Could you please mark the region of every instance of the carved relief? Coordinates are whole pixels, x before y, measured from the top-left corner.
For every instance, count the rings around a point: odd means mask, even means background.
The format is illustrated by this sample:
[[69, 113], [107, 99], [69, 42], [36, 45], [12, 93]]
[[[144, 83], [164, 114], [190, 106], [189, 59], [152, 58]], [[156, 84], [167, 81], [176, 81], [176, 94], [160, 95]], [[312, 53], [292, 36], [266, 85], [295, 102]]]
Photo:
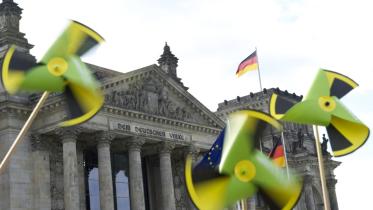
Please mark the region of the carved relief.
[[169, 98], [169, 94], [166, 88], [150, 77], [147, 77], [142, 80], [138, 80], [128, 85], [128, 90], [114, 90], [107, 94], [105, 97], [106, 104], [133, 110], [144, 112], [151, 114], [164, 116], [170, 118], [181, 120], [187, 120], [192, 121], [192, 117], [191, 113], [187, 111], [186, 107], [177, 104]]

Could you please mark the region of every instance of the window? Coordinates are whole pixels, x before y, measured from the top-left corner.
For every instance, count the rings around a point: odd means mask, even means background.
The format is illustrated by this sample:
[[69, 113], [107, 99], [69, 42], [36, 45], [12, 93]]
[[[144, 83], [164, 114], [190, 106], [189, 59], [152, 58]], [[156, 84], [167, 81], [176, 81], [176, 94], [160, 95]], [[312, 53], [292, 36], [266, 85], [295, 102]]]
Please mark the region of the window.
[[88, 177], [88, 186], [89, 198], [90, 210], [100, 210], [100, 198], [99, 185], [98, 168], [96, 167], [89, 172]]
[[128, 181], [128, 159], [127, 154], [113, 154], [112, 157], [113, 170], [114, 194], [115, 209], [120, 210], [130, 210], [129, 190]]
[[85, 167], [85, 178], [86, 184], [85, 182], [86, 190], [86, 206], [88, 210], [100, 210], [100, 201], [99, 180], [98, 166], [97, 157], [97, 153], [88, 151], [84, 153]]
[[[130, 210], [129, 190], [128, 181], [128, 158], [126, 153], [112, 154], [111, 160], [112, 164], [113, 183], [114, 205], [116, 210]], [[87, 210], [100, 210], [100, 198], [99, 181], [98, 162], [97, 151], [84, 151], [85, 167], [86, 205]]]

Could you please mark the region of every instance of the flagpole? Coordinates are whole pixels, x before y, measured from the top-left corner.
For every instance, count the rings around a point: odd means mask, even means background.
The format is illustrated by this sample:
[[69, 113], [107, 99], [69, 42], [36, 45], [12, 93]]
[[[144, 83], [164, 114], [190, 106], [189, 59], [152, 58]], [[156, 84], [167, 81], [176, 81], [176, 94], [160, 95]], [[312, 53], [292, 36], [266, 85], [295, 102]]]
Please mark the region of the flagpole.
[[324, 206], [324, 210], [329, 210], [331, 209], [330, 206], [329, 196], [326, 184], [325, 174], [324, 169], [323, 158], [321, 149], [320, 144], [318, 126], [316, 125], [314, 125], [315, 135], [315, 140], [317, 155], [319, 164], [319, 168], [321, 184], [322, 189]]
[[32, 123], [37, 115], [37, 114], [46, 100], [49, 94], [49, 92], [45, 91], [41, 97], [37, 104], [32, 112], [24, 125], [17, 136], [13, 143], [0, 164], [0, 172], [6, 163], [9, 159], [12, 153], [14, 152], [17, 145], [23, 138], [31, 126]]
[[262, 138], [259, 138], [259, 147], [261, 152], [263, 152], [262, 143]]
[[284, 133], [282, 130], [281, 135], [281, 140], [283, 145], [284, 153], [285, 161], [286, 165], [286, 169], [288, 180], [289, 178], [289, 168], [287, 158], [286, 146], [284, 137]]
[[257, 59], [258, 69], [258, 75], [259, 79], [260, 91], [262, 92], [263, 89], [262, 88], [261, 78], [260, 71], [259, 58], [258, 54], [257, 47], [255, 47], [255, 51], [257, 55]]

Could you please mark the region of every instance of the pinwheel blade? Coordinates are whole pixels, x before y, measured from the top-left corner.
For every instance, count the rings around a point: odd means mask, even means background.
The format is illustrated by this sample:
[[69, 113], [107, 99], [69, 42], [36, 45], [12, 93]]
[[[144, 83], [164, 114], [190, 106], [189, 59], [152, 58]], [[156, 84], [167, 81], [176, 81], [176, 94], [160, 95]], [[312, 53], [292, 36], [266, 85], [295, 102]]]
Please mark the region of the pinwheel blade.
[[324, 71], [320, 70], [319, 71], [311, 86], [307, 95], [306, 96], [304, 101], [308, 100], [309, 99], [317, 99], [322, 96], [328, 96], [330, 95], [329, 84], [328, 79]]
[[44, 65], [38, 65], [27, 72], [24, 77], [24, 80], [20, 86], [21, 91], [22, 90], [33, 91], [46, 91], [63, 92], [65, 85], [63, 78], [54, 76], [48, 72], [47, 67]]
[[228, 177], [230, 178], [227, 187], [225, 194], [225, 200], [224, 207], [228, 207], [231, 206], [240, 200], [252, 197], [257, 191], [257, 187], [251, 182], [250, 181], [244, 182], [236, 177], [235, 175]]
[[193, 180], [192, 171], [192, 160], [191, 156], [188, 156], [186, 161], [185, 170], [186, 185], [191, 198], [196, 207], [200, 209], [207, 210], [221, 210], [228, 206], [233, 205], [237, 200], [249, 197], [253, 195], [256, 191], [256, 187], [249, 182], [243, 183], [233, 176], [219, 175], [210, 179], [201, 181], [197, 181]]
[[299, 100], [292, 100], [273, 93], [270, 99], [270, 109], [269, 111], [271, 116], [278, 120], [282, 118], [287, 111], [292, 107], [299, 102], [301, 101]]
[[325, 108], [324, 104], [327, 100], [322, 97], [315, 99], [310, 99], [300, 102], [296, 102], [295, 100], [291, 100], [273, 93], [270, 100], [270, 109], [269, 111], [271, 115], [277, 119], [299, 123], [312, 124], [324, 125], [328, 125], [332, 116], [329, 112], [328, 107]]
[[268, 115], [260, 112], [254, 111], [239, 111], [230, 115], [227, 122], [226, 132], [225, 137], [222, 154], [221, 161], [219, 167], [219, 173], [231, 174], [234, 170], [235, 164], [241, 160], [248, 159], [253, 149], [253, 145], [254, 139], [258, 138], [264, 128], [266, 122], [272, 125], [277, 128], [281, 128], [281, 125], [274, 119]]
[[[186, 186], [189, 193], [191, 199], [197, 208], [201, 209], [212, 210], [218, 210], [224, 208], [225, 194], [229, 181], [229, 177], [225, 176], [217, 176], [209, 180], [211, 181], [201, 181], [205, 184], [199, 186], [198, 190], [196, 189], [194, 181], [192, 177], [192, 157], [189, 155], [186, 160], [185, 167], [185, 176]], [[209, 192], [204, 192], [207, 190]]]
[[67, 120], [61, 123], [62, 126], [70, 126], [85, 122], [93, 117], [100, 109], [103, 103], [103, 97], [99, 89], [90, 89], [75, 83], [70, 82], [66, 87], [64, 93], [67, 100], [68, 113]]
[[69, 126], [81, 123], [88, 120], [94, 116], [100, 109], [103, 103], [103, 96], [99, 88], [99, 84], [95, 80], [86, 65], [81, 61], [79, 57], [75, 56], [69, 56], [68, 63], [68, 67], [67, 71], [63, 75], [67, 80], [67, 85], [66, 89], [64, 93], [66, 97], [67, 101], [68, 111], [68, 120], [62, 123], [63, 126]]
[[42, 59], [41, 61], [46, 64], [53, 58], [58, 57], [67, 58], [65, 57], [73, 54], [81, 56], [93, 47], [99, 43], [103, 42], [103, 38], [96, 32], [88, 27], [76, 21], [72, 21], [65, 31], [61, 35], [50, 48]]
[[251, 160], [256, 168], [256, 175], [252, 181], [259, 189], [259, 190], [267, 199], [272, 204], [274, 209], [278, 209], [289, 210], [293, 208], [297, 202], [301, 193], [302, 185], [298, 178], [294, 176], [290, 173], [287, 175], [285, 170], [277, 166], [261, 152], [256, 151], [252, 156]]
[[355, 116], [335, 97], [334, 97], [336, 104], [336, 109], [331, 113], [333, 114], [330, 125], [327, 126], [327, 130], [334, 156], [341, 156], [346, 155], [354, 151], [360, 147], [365, 143], [369, 136], [369, 128], [365, 125]]
[[282, 120], [294, 122], [298, 123], [311, 124], [323, 125], [325, 126], [329, 124], [331, 117], [331, 113], [327, 112], [320, 107], [320, 102], [319, 100], [309, 99], [310, 100], [303, 101], [291, 107], [281, 119]]
[[329, 92], [329, 96], [334, 96], [340, 99], [348, 93], [353, 89], [357, 87], [358, 85], [357, 83], [348, 77], [342, 74], [335, 72], [327, 70], [322, 70], [319, 72], [323, 72], [327, 78], [328, 82]]
[[38, 65], [36, 63], [31, 57], [27, 57], [21, 53], [16, 50], [15, 46], [11, 46], [7, 52], [4, 58], [2, 65], [2, 82], [5, 89], [11, 94], [13, 94], [18, 91], [18, 90], [22, 84], [24, 82], [26, 73], [32, 68]]
[[81, 61], [79, 57], [72, 55], [73, 56], [69, 56], [67, 60], [68, 64], [68, 68], [66, 72], [63, 75], [68, 81], [85, 87], [91, 89], [96, 89], [99, 87], [99, 83], [97, 82], [89, 69], [85, 63]]
[[358, 84], [347, 76], [332, 71], [321, 69], [320, 69], [305, 99], [317, 99], [322, 96], [336, 96], [337, 98], [341, 98], [353, 89], [358, 86]]

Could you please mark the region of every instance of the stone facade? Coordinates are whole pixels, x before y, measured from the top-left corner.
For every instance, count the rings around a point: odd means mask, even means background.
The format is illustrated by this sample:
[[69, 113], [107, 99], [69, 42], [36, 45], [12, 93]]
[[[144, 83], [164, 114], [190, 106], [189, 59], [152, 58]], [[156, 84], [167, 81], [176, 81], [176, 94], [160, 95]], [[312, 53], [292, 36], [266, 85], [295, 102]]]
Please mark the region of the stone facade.
[[[29, 133], [19, 145], [4, 170], [0, 171], [0, 210], [23, 210], [50, 209], [54, 210], [97, 209], [107, 210], [120, 209], [140, 210], [145, 209], [175, 209], [180, 210], [195, 209], [186, 191], [184, 179], [184, 162], [186, 154], [203, 155], [203, 151], [207, 151], [223, 127], [226, 115], [235, 110], [248, 108], [267, 110], [269, 93], [280, 90], [273, 89], [222, 103], [216, 113], [210, 111], [187, 91], [188, 90], [177, 76], [177, 66], [178, 60], [171, 52], [170, 47], [166, 44], [158, 65], [152, 65], [125, 73], [117, 72], [87, 63], [102, 84], [101, 88], [105, 95], [105, 104], [99, 113], [86, 123], [69, 128], [61, 128], [57, 126], [66, 116], [64, 97], [57, 93], [51, 94], [38, 115]], [[312, 131], [308, 126], [285, 123], [285, 135], [289, 157], [289, 164], [305, 178], [305, 189], [297, 209], [320, 209], [321, 198], [316, 158], [312, 141], [313, 136]], [[13, 141], [41, 95], [21, 93], [14, 96], [8, 95], [1, 87], [0, 92], [0, 159], [4, 156]], [[21, 18], [21, 8], [11, 0], [4, 0], [0, 5], [0, 59], [13, 43], [27, 58], [32, 47], [19, 30], [19, 22]], [[329, 190], [333, 208], [337, 210], [337, 203], [333, 171], [339, 164], [326, 155], [326, 162]], [[266, 152], [273, 146], [272, 138], [280, 134], [268, 132], [263, 138], [263, 148]], [[259, 198], [251, 200], [260, 209], [265, 207]], [[303, 128], [301, 135], [296, 132]]]

